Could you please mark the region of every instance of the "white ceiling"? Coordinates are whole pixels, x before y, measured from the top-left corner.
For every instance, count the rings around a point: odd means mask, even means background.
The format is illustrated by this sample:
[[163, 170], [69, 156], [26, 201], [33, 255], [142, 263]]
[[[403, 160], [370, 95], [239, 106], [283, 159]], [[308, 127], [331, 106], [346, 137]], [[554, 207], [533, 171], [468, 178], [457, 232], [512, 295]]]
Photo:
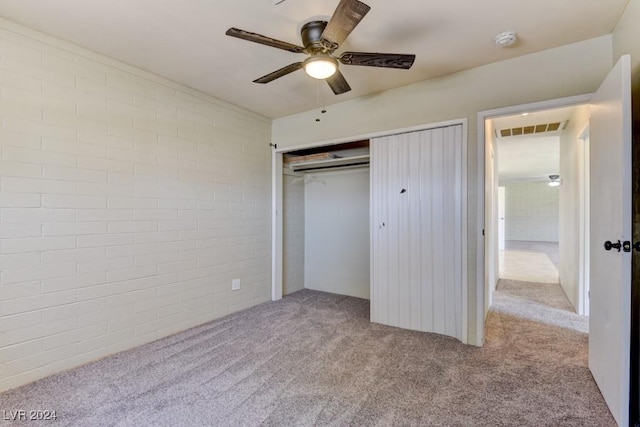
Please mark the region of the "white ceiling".
[[[152, 72], [271, 118], [276, 118], [318, 107], [317, 82], [299, 71], [265, 85], [253, 84], [253, 80], [288, 64], [302, 60], [304, 56], [225, 36], [227, 28], [236, 27], [300, 45], [299, 32], [302, 23], [318, 16], [330, 17], [339, 0], [288, 0], [276, 6], [274, 0], [76, 0], [0, 0], [0, 16], [75, 43], [92, 50]], [[321, 93], [326, 105], [517, 56], [611, 33], [629, 0], [535, 0], [526, 2], [510, 0], [364, 0], [372, 9], [339, 50], [417, 54], [416, 62], [411, 70], [391, 70], [368, 67], [340, 66], [353, 91], [336, 97], [322, 81]], [[519, 36], [519, 42], [510, 48], [496, 49], [493, 39], [496, 34], [506, 30], [516, 30]]]
[[510, 181], [531, 181], [546, 180], [550, 174], [558, 174], [559, 166], [559, 136], [513, 137], [500, 139], [498, 146], [498, 176], [501, 184]]
[[[529, 181], [548, 180], [548, 176], [552, 174], [559, 174], [559, 143], [562, 130], [558, 132], [497, 138], [498, 164], [498, 176], [501, 183], [512, 181]], [[527, 126], [557, 122], [564, 122], [571, 119], [578, 107], [566, 107], [556, 109], [530, 112], [525, 116], [520, 114], [492, 119], [493, 128], [499, 131], [501, 129]]]

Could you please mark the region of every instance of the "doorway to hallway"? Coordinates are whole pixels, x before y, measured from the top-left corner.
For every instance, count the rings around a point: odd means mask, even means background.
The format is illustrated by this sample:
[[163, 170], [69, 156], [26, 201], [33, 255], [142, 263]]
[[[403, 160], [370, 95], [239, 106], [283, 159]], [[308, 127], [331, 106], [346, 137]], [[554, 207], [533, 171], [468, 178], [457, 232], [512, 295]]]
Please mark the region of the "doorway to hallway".
[[589, 105], [577, 104], [568, 106], [539, 110], [512, 112], [508, 115], [487, 118], [485, 124], [488, 156], [487, 160], [490, 179], [486, 210], [488, 231], [487, 251], [489, 270], [489, 306], [499, 279], [515, 280], [530, 283], [552, 283], [558, 285], [576, 314], [588, 315], [588, 208], [588, 139]]
[[[484, 274], [480, 284], [478, 303], [484, 303], [485, 315], [491, 302], [498, 276], [496, 198], [498, 182], [495, 143], [490, 119], [508, 114], [525, 113], [527, 108], [533, 111], [589, 103], [584, 123], [589, 135], [581, 157], [589, 159], [583, 171], [595, 178], [589, 181], [588, 196], [588, 218], [563, 217], [560, 229], [571, 231], [565, 236], [564, 243], [572, 242], [573, 251], [563, 251], [563, 237], [559, 238], [560, 266], [560, 281], [566, 294], [575, 306], [584, 302], [579, 293], [585, 288], [570, 279], [588, 277], [588, 283], [589, 333], [589, 368], [618, 425], [627, 425], [629, 421], [630, 389], [634, 403], [637, 398], [637, 381], [630, 381], [630, 377], [636, 378], [636, 371], [630, 373], [631, 360], [635, 369], [638, 360], [635, 346], [631, 347], [631, 336], [635, 340], [639, 334], [631, 332], [631, 301], [635, 294], [631, 291], [632, 202], [632, 187], [631, 64], [629, 55], [623, 55], [609, 73], [594, 94], [535, 103], [517, 107], [508, 107], [478, 113], [478, 149], [482, 156], [479, 168], [481, 182], [479, 203], [484, 216], [481, 220], [484, 239], [478, 243], [479, 267]], [[579, 267], [565, 278], [567, 271], [563, 256], [568, 253], [574, 255], [573, 262]], [[584, 198], [571, 201], [574, 206], [585, 206]], [[577, 142], [581, 134], [579, 130], [571, 134]], [[579, 151], [568, 158], [581, 158]], [[579, 170], [580, 165], [573, 163], [573, 171]], [[573, 194], [581, 194], [573, 185]], [[576, 177], [575, 172], [564, 176]], [[588, 267], [580, 265], [586, 260]], [[574, 149], [581, 144], [571, 144]]]

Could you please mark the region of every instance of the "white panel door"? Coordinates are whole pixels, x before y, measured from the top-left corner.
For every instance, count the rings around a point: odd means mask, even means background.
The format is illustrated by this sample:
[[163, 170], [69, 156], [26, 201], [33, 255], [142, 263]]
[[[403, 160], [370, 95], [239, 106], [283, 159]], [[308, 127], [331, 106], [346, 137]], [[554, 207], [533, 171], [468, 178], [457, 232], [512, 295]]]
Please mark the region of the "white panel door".
[[451, 126], [378, 138], [371, 141], [371, 193], [372, 259], [371, 320], [376, 322], [409, 329], [439, 333], [462, 339], [462, 263], [463, 227], [462, 206], [463, 202], [462, 125]]
[[631, 287], [631, 253], [614, 249], [606, 251], [603, 246], [605, 241], [622, 242], [631, 239], [631, 130], [630, 59], [628, 55], [621, 58], [597, 91], [592, 101], [592, 111], [590, 125], [590, 245], [591, 251], [590, 266], [589, 367], [618, 425], [628, 426], [629, 410], [630, 309]]

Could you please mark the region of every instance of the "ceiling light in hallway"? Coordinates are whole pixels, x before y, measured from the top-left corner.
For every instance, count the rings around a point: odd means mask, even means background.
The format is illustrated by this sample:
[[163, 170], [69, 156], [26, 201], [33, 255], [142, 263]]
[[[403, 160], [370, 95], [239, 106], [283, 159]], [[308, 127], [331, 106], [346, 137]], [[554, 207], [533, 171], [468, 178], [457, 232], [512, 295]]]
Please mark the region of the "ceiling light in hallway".
[[555, 174], [553, 175], [549, 175], [550, 182], [547, 184], [551, 187], [555, 187], [560, 186], [560, 184], [559, 175]]

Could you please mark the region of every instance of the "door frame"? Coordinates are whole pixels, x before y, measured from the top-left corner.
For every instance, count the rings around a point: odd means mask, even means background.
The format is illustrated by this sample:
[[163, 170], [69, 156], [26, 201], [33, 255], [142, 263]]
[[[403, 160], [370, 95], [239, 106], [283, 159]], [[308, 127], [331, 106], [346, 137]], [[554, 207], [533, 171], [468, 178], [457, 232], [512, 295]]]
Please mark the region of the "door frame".
[[589, 165], [590, 161], [589, 150], [589, 124], [587, 124], [580, 134], [579, 139], [582, 145], [582, 149], [579, 153], [579, 158], [580, 164], [578, 169], [581, 180], [579, 188], [579, 202], [580, 208], [584, 211], [579, 220], [579, 232], [578, 237], [581, 244], [579, 248], [579, 256], [581, 267], [579, 271], [579, 285], [578, 290], [579, 294], [577, 311], [579, 315], [589, 316], [589, 281], [590, 245], [589, 228], [590, 214], [589, 210], [590, 200], [590, 170]]
[[586, 94], [543, 101], [517, 105], [481, 111], [477, 115], [477, 143], [478, 157], [477, 190], [478, 194], [477, 205], [477, 224], [478, 236], [476, 249], [477, 253], [476, 296], [477, 329], [478, 345], [484, 345], [484, 322], [489, 309], [491, 292], [491, 280], [497, 281], [497, 277], [490, 277], [484, 276], [491, 271], [489, 263], [495, 263], [498, 253], [490, 247], [487, 230], [491, 231], [498, 226], [493, 223], [496, 218], [487, 218], [485, 210], [488, 204], [486, 198], [485, 185], [493, 180], [493, 176], [487, 176], [490, 170], [486, 164], [487, 141], [485, 131], [485, 121], [497, 117], [558, 108], [581, 105], [590, 103], [594, 94]]
[[498, 250], [505, 250], [506, 230], [506, 211], [505, 201], [506, 191], [506, 187], [498, 185], [498, 244]]
[[[283, 201], [283, 153], [277, 151], [277, 147], [272, 152], [272, 177], [271, 181], [272, 185], [271, 232], [272, 254], [272, 264], [271, 291], [272, 301], [276, 301], [282, 298], [283, 294]], [[279, 287], [275, 285], [279, 283]]]
[[468, 119], [467, 117], [456, 119], [408, 127], [348, 136], [330, 140], [318, 141], [294, 146], [280, 147], [275, 146], [272, 152], [272, 200], [271, 219], [272, 231], [271, 235], [272, 261], [271, 288], [272, 301], [282, 299], [283, 279], [283, 197], [282, 162], [284, 153], [297, 150], [327, 146], [354, 141], [404, 133], [457, 125], [462, 125], [462, 193], [461, 197], [462, 209], [462, 305], [461, 319], [463, 343], [468, 344], [469, 303], [468, 298], [469, 288], [468, 265], [468, 186], [467, 158], [468, 144]]

